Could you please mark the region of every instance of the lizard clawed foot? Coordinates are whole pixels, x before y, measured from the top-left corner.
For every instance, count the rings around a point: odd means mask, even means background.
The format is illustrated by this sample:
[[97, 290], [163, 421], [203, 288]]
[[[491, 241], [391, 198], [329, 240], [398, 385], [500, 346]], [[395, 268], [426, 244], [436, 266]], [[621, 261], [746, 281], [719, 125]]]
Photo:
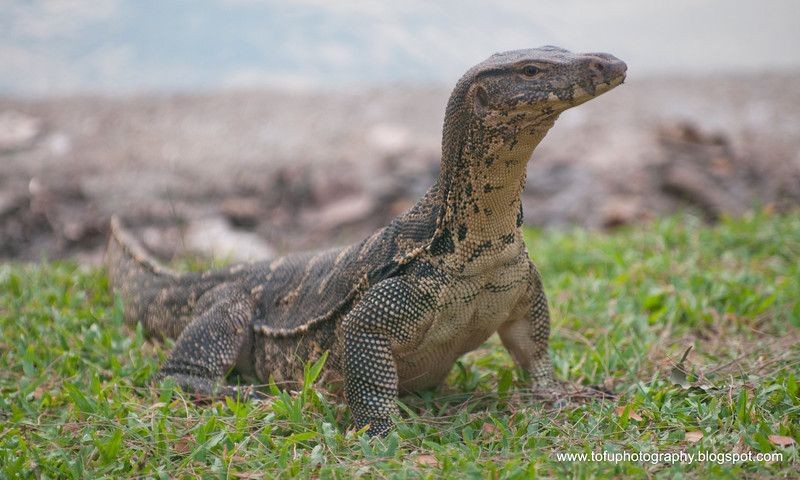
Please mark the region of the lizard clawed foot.
[[258, 390], [255, 385], [241, 385], [237, 386], [233, 385], [225, 385], [221, 387], [219, 395], [223, 397], [237, 398], [243, 401], [250, 401], [259, 402], [268, 399], [268, 395]]
[[366, 433], [371, 437], [384, 437], [394, 428], [394, 424], [392, 420], [388, 418], [360, 418], [354, 420], [354, 426], [357, 431], [367, 425], [370, 425]]
[[156, 375], [153, 381], [156, 385], [165, 380], [173, 382], [185, 392], [189, 394], [192, 400], [200, 404], [209, 403], [216, 400], [227, 398], [238, 399], [242, 401], [262, 400], [266, 398], [266, 395], [262, 393], [253, 385], [233, 385], [221, 384], [214, 380], [201, 376], [176, 373], [162, 373]]
[[598, 385], [586, 386], [563, 381], [553, 380], [545, 384], [534, 386], [532, 392], [532, 399], [550, 404], [555, 408], [560, 409], [564, 408], [572, 404], [584, 403], [594, 399], [613, 399], [616, 395], [605, 387]]

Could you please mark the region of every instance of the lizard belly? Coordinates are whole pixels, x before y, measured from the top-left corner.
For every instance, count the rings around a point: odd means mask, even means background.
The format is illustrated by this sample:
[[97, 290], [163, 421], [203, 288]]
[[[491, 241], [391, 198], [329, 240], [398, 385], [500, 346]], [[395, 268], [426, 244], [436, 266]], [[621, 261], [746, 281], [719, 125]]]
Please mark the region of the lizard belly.
[[494, 274], [459, 279], [453, 286], [442, 293], [441, 307], [435, 314], [429, 328], [413, 351], [400, 353], [396, 356], [400, 391], [410, 391], [431, 388], [440, 384], [448, 374], [458, 357], [478, 347], [497, 331], [500, 325], [510, 320], [515, 307], [528, 287], [527, 264], [504, 269]]
[[323, 383], [336, 382], [339, 376], [338, 371], [338, 364], [339, 352], [335, 344], [336, 332], [336, 323], [332, 321], [323, 324], [318, 328], [304, 334], [282, 338], [271, 338], [256, 332], [254, 337], [253, 356], [255, 376], [263, 383], [268, 383], [272, 378], [278, 386], [286, 388], [298, 388], [302, 385], [304, 377], [304, 369], [307, 362], [316, 362], [327, 350], [329, 354], [321, 379]]

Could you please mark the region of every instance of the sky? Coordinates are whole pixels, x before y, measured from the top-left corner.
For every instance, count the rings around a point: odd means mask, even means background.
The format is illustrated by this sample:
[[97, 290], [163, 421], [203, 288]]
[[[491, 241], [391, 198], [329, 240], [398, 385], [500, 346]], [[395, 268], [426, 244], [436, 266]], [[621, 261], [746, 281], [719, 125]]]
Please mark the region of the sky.
[[35, 96], [94, 92], [110, 94], [144, 91], [177, 91], [269, 86], [300, 88], [393, 82], [452, 84], [464, 70], [497, 51], [553, 44], [577, 51], [608, 51], [628, 62], [630, 75], [735, 73], [771, 69], [800, 69], [800, 0], [520, 0], [504, 1], [341, 0], [0, 0], [0, 94]]

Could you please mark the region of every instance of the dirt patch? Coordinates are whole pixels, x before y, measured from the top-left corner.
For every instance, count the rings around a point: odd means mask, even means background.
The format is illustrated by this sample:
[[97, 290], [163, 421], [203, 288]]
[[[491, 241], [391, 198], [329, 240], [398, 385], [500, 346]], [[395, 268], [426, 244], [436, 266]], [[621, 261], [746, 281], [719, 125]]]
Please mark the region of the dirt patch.
[[[394, 87], [364, 91], [311, 93], [259, 91], [115, 98], [75, 97], [40, 100], [0, 99], [0, 258], [23, 260], [71, 257], [94, 264], [101, 260], [110, 215], [118, 212], [159, 255], [169, 257], [187, 252], [240, 259], [352, 241], [369, 233], [411, 205], [434, 181], [438, 172], [441, 122], [448, 89]], [[788, 210], [800, 203], [800, 73], [772, 74], [729, 77], [632, 79], [619, 89], [563, 115], [531, 160], [523, 202], [526, 222], [537, 225], [610, 228], [689, 208], [711, 221], [723, 215], [737, 215], [756, 205]]]

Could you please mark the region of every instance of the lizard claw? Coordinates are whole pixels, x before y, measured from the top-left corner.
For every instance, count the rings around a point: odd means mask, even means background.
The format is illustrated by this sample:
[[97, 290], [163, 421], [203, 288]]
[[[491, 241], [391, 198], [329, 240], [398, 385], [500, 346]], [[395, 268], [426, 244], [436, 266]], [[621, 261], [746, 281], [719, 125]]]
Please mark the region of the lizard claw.
[[551, 404], [553, 408], [560, 409], [566, 408], [571, 404], [575, 404], [585, 402], [594, 399], [611, 399], [615, 398], [615, 394], [604, 387], [596, 385], [588, 386], [578, 385], [561, 381], [554, 381], [546, 385], [535, 387], [533, 390], [533, 398]]
[[385, 418], [366, 418], [353, 421], [357, 431], [365, 426], [370, 425], [366, 432], [371, 437], [384, 437], [393, 429], [394, 425], [391, 419]]
[[260, 391], [256, 386], [252, 385], [248, 385], [246, 386], [238, 387], [240, 391], [241, 398], [256, 403], [265, 401], [269, 398], [268, 395]]

